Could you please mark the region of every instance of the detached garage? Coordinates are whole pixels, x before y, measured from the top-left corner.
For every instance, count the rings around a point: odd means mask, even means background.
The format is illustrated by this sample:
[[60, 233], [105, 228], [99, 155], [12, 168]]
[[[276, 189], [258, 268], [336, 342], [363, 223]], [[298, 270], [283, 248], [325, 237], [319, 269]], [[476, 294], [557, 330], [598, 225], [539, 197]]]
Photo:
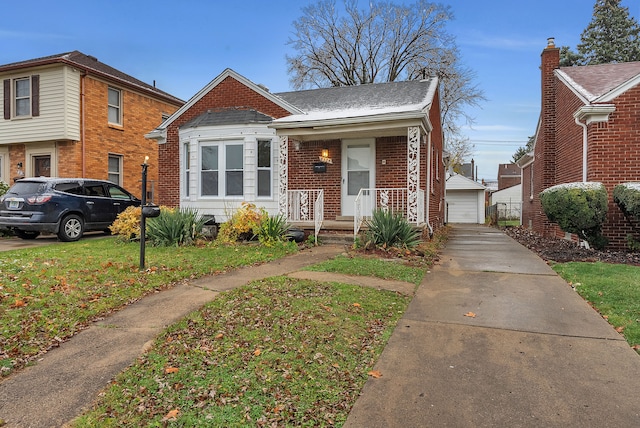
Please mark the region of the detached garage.
[[446, 219], [447, 223], [465, 223], [484, 224], [485, 220], [485, 194], [486, 188], [481, 184], [461, 175], [453, 174], [446, 181], [445, 202], [446, 200]]

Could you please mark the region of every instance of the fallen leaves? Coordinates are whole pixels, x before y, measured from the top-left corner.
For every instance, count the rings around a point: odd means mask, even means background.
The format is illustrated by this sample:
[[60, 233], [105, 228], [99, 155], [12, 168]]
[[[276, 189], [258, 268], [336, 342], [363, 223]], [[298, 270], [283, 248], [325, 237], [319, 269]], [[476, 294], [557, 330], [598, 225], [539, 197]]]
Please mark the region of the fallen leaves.
[[170, 374], [177, 373], [179, 370], [179, 368], [175, 367], [167, 367], [165, 370], [165, 374]]
[[380, 378], [383, 376], [381, 372], [377, 370], [372, 370], [368, 372], [368, 375], [372, 377], [378, 379], [376, 378]]
[[170, 410], [163, 418], [162, 421], [176, 420], [179, 415], [180, 411], [179, 409], [172, 409], [174, 410]]
[[467, 313], [463, 315], [466, 317], [475, 318], [476, 316], [477, 315], [473, 312], [467, 312]]

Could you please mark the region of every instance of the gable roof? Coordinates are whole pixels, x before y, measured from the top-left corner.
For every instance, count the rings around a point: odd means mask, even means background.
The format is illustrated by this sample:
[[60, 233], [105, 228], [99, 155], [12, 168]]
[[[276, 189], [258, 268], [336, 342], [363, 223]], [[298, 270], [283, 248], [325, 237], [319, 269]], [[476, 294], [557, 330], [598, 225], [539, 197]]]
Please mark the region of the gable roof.
[[453, 174], [446, 179], [446, 190], [479, 190], [485, 191], [486, 187], [479, 183], [475, 181], [463, 176], [459, 174]]
[[399, 119], [423, 117], [432, 104], [437, 87], [438, 82], [436, 78], [422, 80], [371, 84], [341, 87], [337, 87], [291, 92], [277, 93], [278, 96], [300, 108], [303, 112], [274, 120], [273, 128], [278, 128], [302, 126], [313, 126], [314, 122], [370, 121], [376, 117], [386, 120], [394, 117]]
[[592, 65], [584, 66], [562, 67], [555, 71], [557, 76], [579, 96], [586, 103], [602, 103], [609, 102], [614, 98], [640, 83], [640, 62], [621, 63]]
[[76, 50], [74, 51], [43, 57], [2, 65], [0, 65], [0, 73], [28, 68], [58, 64], [63, 64], [106, 79], [143, 92], [166, 101], [173, 104], [183, 104], [184, 101], [176, 97], [153, 86], [139, 80], [125, 73], [99, 61], [94, 57]]
[[297, 108], [283, 99], [271, 93], [264, 87], [253, 82], [229, 68], [227, 68], [193, 96], [181, 107], [155, 129], [146, 135], [147, 138], [157, 138], [178, 118], [187, 111], [202, 98], [227, 78], [231, 77], [284, 109], [292, 113], [297, 113], [301, 111]]

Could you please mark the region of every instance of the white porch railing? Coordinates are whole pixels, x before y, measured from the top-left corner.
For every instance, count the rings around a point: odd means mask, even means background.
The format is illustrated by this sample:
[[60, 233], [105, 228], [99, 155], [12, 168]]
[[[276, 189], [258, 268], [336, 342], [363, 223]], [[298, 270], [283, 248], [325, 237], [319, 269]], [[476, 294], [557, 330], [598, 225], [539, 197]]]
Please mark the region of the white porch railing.
[[[409, 219], [412, 217], [409, 212], [410, 206], [408, 195], [408, 189], [404, 188], [376, 188], [374, 189], [361, 189], [355, 200], [354, 215], [354, 239], [356, 238], [365, 219], [370, 219], [374, 210], [379, 209], [387, 209], [395, 212], [402, 213], [405, 218]], [[417, 203], [415, 219], [410, 220], [410, 222], [417, 225], [425, 223], [425, 195], [424, 190], [419, 190], [417, 196]]]
[[314, 223], [315, 235], [316, 241], [324, 219], [324, 191], [321, 189], [313, 190], [287, 190], [287, 220], [290, 222], [306, 222], [313, 221]]

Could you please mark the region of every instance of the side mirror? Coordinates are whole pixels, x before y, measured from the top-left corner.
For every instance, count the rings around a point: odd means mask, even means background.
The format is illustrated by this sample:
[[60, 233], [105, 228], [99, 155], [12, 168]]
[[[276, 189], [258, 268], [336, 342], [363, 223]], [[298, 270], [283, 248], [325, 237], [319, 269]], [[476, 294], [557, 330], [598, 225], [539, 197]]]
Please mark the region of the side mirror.
[[142, 215], [147, 218], [159, 217], [160, 213], [160, 207], [156, 205], [146, 205], [142, 207]]

